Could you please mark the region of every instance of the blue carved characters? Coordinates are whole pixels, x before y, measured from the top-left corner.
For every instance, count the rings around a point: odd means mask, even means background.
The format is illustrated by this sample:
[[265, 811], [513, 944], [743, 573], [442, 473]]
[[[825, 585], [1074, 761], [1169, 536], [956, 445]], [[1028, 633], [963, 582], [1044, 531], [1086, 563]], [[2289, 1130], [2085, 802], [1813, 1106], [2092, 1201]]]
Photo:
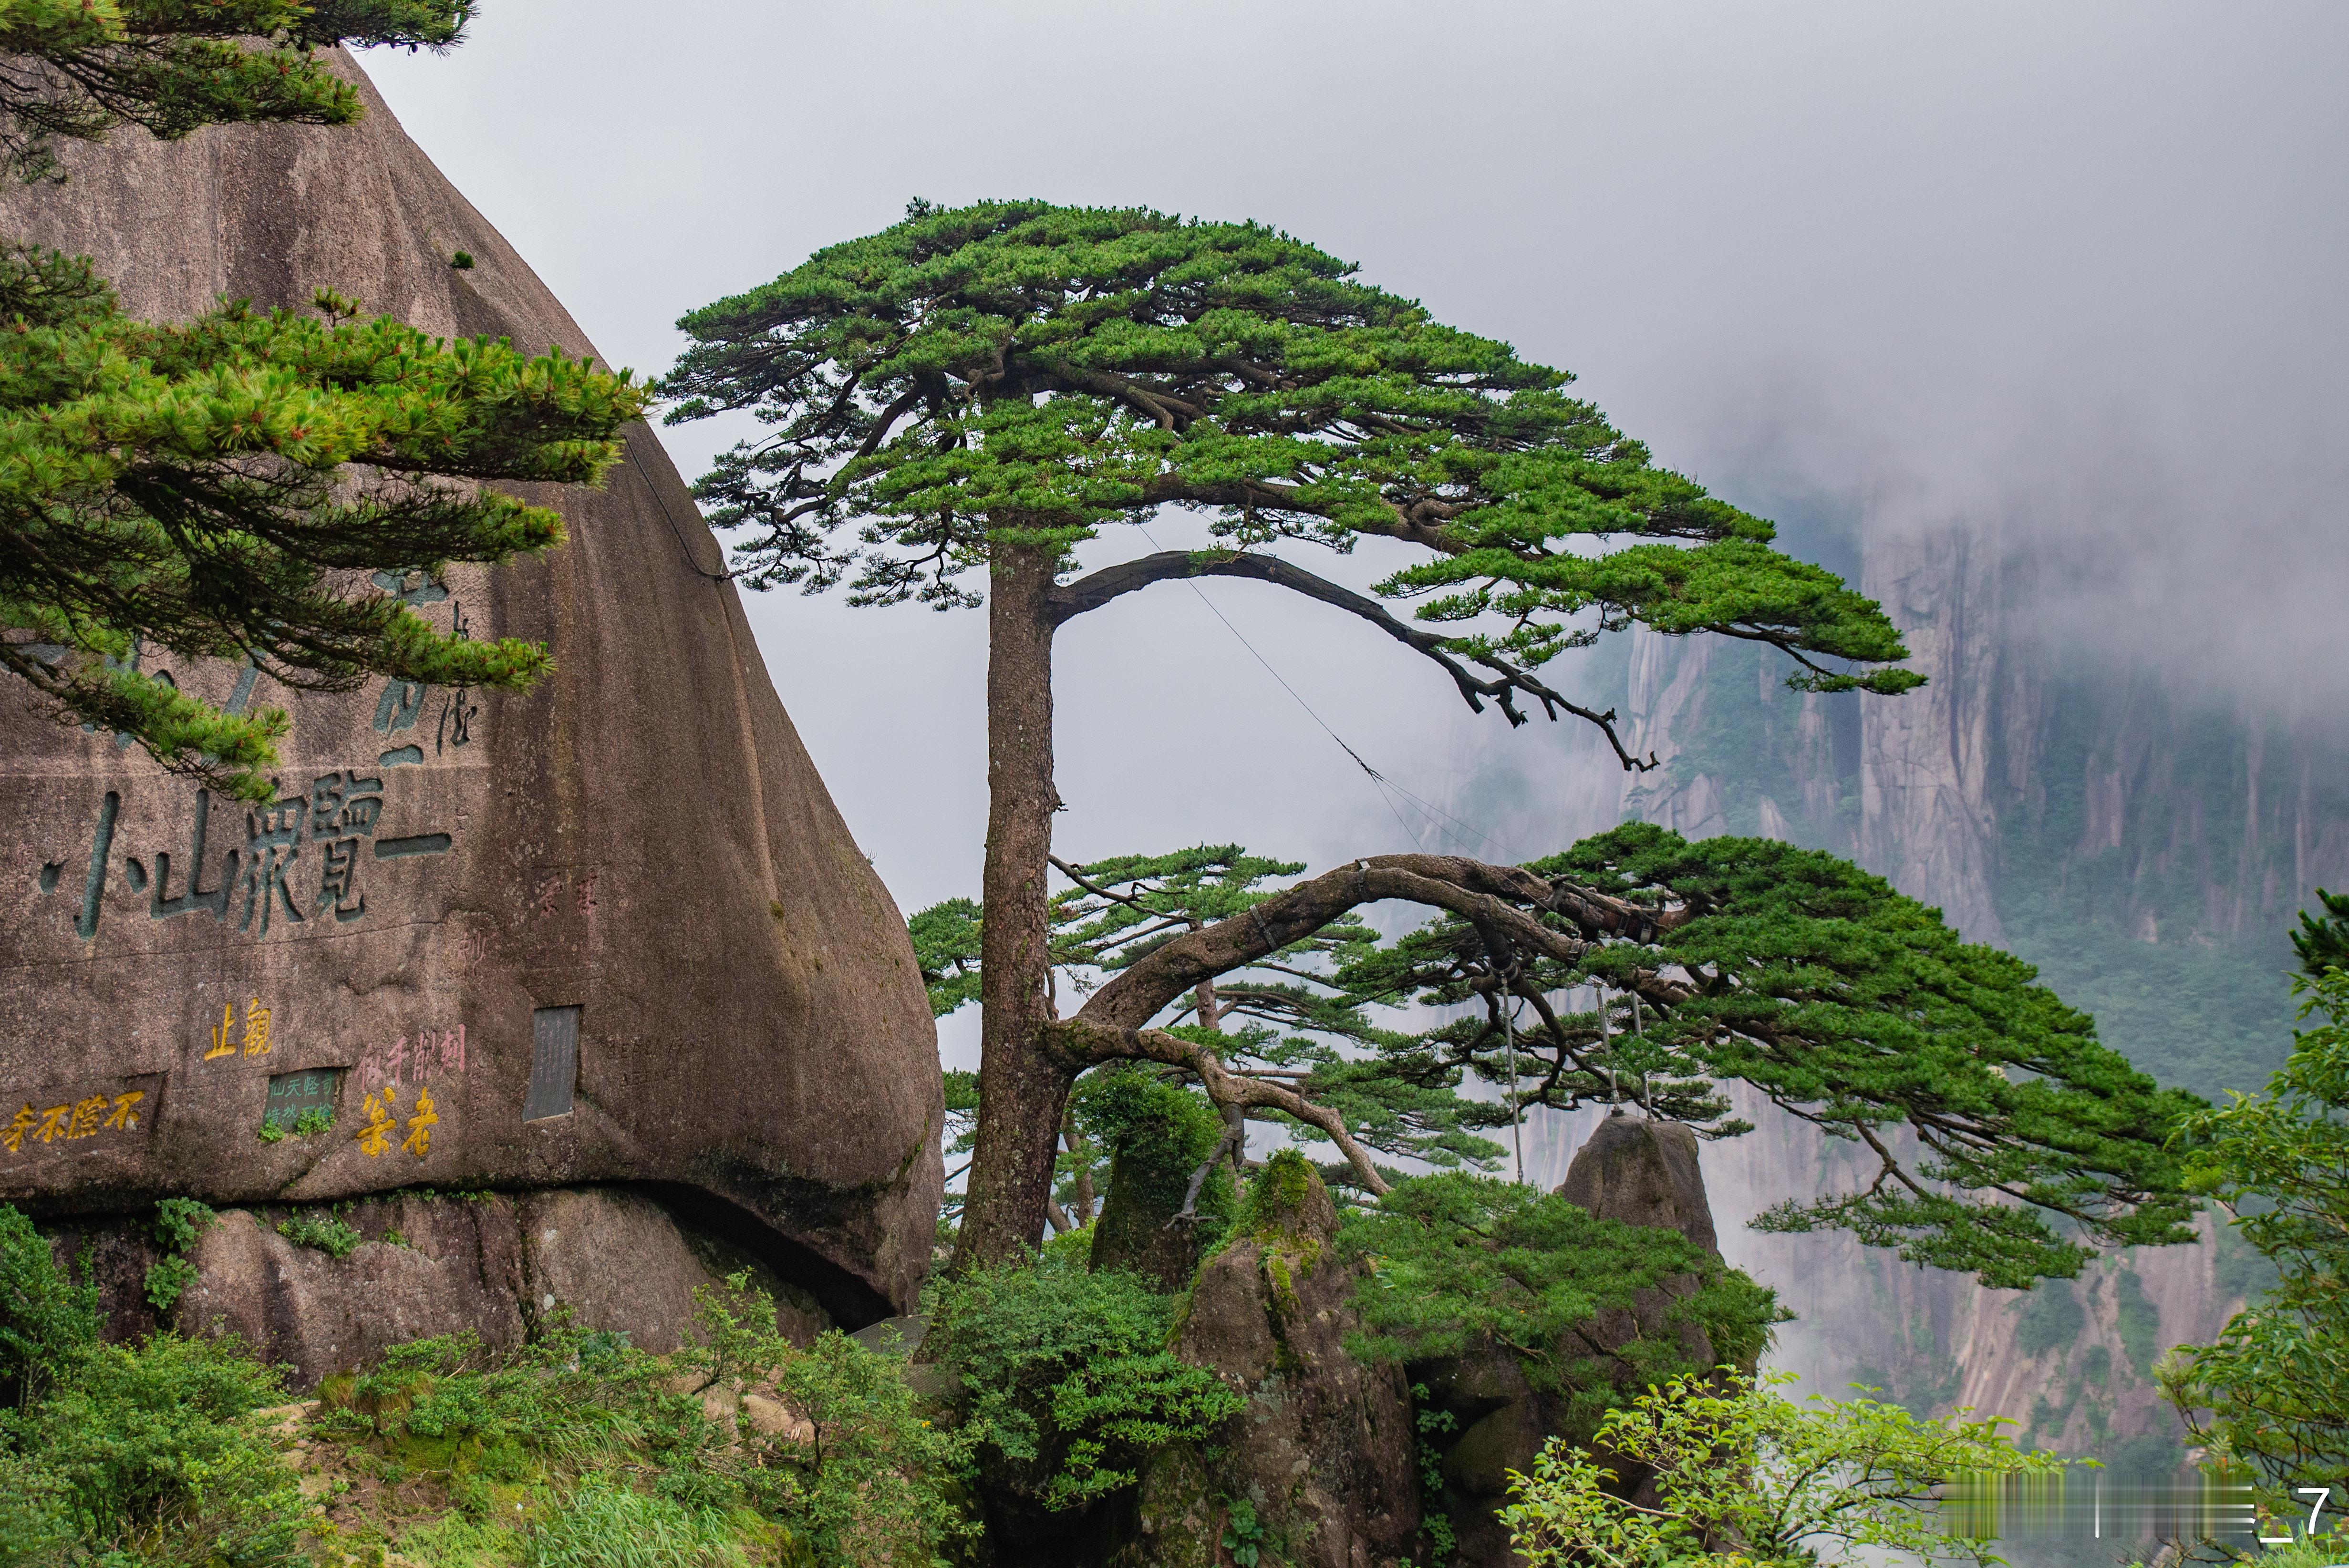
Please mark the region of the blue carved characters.
[[[453, 848], [453, 835], [444, 831], [386, 837], [378, 832], [388, 807], [385, 778], [340, 768], [314, 778], [306, 789], [247, 810], [243, 845], [226, 850], [214, 871], [208, 859], [212, 798], [210, 789], [197, 788], [185, 850], [158, 849], [148, 861], [133, 854], [119, 857], [130, 890], [150, 892], [149, 914], [156, 922], [206, 913], [225, 926], [233, 907], [236, 930], [262, 940], [274, 923], [292, 932], [331, 909], [336, 925], [362, 920], [368, 909], [361, 872], [366, 862], [444, 855]], [[108, 789], [101, 801], [73, 929], [84, 942], [96, 939], [116, 851], [123, 794]], [[54, 892], [64, 881], [65, 860], [43, 861], [36, 880], [43, 892]]]
[[337, 923], [357, 920], [365, 914], [365, 896], [358, 887], [361, 842], [372, 840], [383, 803], [381, 779], [361, 777], [354, 770], [337, 770], [313, 781], [310, 806], [310, 835], [322, 845], [324, 861], [317, 908], [333, 908]]

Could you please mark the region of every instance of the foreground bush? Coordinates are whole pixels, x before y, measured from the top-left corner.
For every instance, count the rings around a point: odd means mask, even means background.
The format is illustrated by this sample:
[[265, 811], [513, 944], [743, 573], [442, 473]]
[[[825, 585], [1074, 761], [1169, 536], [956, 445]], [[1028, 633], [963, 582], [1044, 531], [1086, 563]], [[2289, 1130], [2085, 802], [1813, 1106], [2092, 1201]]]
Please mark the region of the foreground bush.
[[[1518, 1477], [1502, 1518], [1529, 1568], [1793, 1568], [1796, 1564], [1881, 1563], [1889, 1553], [1915, 1561], [2000, 1563], [1989, 1540], [1925, 1506], [1952, 1479], [2062, 1470], [2061, 1460], [2016, 1450], [1995, 1420], [1934, 1422], [1871, 1399], [1788, 1401], [1772, 1390], [1792, 1375], [1771, 1375], [1759, 1381], [1725, 1367], [1708, 1379], [1681, 1377], [1602, 1416], [1590, 1450], [1551, 1439], [1531, 1477]], [[1656, 1501], [1650, 1507], [1619, 1497], [1634, 1466], [1651, 1473]]]
[[255, 1413], [283, 1398], [279, 1374], [251, 1360], [235, 1340], [192, 1340], [164, 1333], [134, 1346], [109, 1346], [99, 1339], [95, 1290], [73, 1284], [54, 1264], [48, 1244], [15, 1209], [0, 1205], [0, 1380], [15, 1394], [14, 1407], [0, 1412], [0, 1564], [44, 1564], [106, 1557], [152, 1563], [263, 1565], [305, 1561], [305, 1514], [295, 1476], [282, 1464], [269, 1423]]
[[921, 1413], [897, 1358], [832, 1332], [802, 1350], [774, 1331], [774, 1305], [740, 1277], [699, 1294], [698, 1344], [662, 1357], [557, 1318], [528, 1346], [492, 1353], [471, 1332], [403, 1345], [364, 1371], [326, 1378], [312, 1403], [286, 1406], [279, 1371], [255, 1363], [237, 1342], [160, 1335], [129, 1346], [100, 1342], [94, 1294], [54, 1266], [47, 1244], [15, 1210], [0, 1205], [0, 1373], [14, 1398], [0, 1415], [0, 1564], [254, 1568], [398, 1554], [427, 1568], [936, 1568], [972, 1533], [955, 1502], [969, 1447]]
[[[402, 1346], [365, 1375], [326, 1379], [312, 1433], [336, 1449], [327, 1465], [329, 1539], [346, 1548], [378, 1539], [436, 1568], [512, 1563], [529, 1568], [661, 1568], [713, 1563], [928, 1568], [968, 1532], [950, 1496], [964, 1447], [919, 1414], [898, 1357], [874, 1353], [835, 1331], [802, 1350], [773, 1330], [773, 1305], [740, 1277], [698, 1293], [698, 1344], [664, 1357], [646, 1354], [613, 1333], [585, 1333], [561, 1320], [522, 1351], [493, 1356], [470, 1333]], [[401, 1515], [438, 1514], [425, 1529], [403, 1529]]]
[[934, 1282], [924, 1300], [931, 1326], [923, 1351], [951, 1378], [950, 1408], [993, 1484], [1024, 1493], [1054, 1511], [1081, 1506], [1133, 1483], [1147, 1453], [1171, 1443], [1203, 1439], [1245, 1403], [1209, 1372], [1178, 1358], [1167, 1347], [1178, 1303], [1133, 1274], [1111, 1269], [1096, 1273], [1066, 1254], [1050, 1254]]
[[[2213, 1345], [2182, 1346], [2159, 1370], [2166, 1392], [2208, 1447], [2249, 1465], [2275, 1505], [2289, 1513], [2298, 1486], [2331, 1486], [2334, 1522], [2349, 1481], [2349, 973], [2330, 963], [2295, 983], [2304, 1017], [2322, 1021], [2297, 1033], [2292, 1052], [2262, 1095], [2242, 1096], [2192, 1119], [2181, 1133], [2201, 1182], [2232, 1212], [2238, 1232], [2278, 1270], [2276, 1284], [2228, 1322]], [[2336, 916], [2323, 923], [2302, 919], [2316, 936], [2333, 936], [2349, 922]]]

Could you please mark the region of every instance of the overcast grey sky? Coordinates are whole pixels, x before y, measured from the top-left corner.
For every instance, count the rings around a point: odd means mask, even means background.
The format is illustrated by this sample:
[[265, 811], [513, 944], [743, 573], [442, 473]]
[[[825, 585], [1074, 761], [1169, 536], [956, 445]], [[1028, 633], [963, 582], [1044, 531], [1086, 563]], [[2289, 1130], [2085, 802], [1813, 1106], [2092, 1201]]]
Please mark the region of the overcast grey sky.
[[[470, 43], [450, 57], [370, 55], [364, 61], [410, 132], [549, 281], [607, 356], [651, 373], [667, 366], [678, 315], [897, 219], [906, 201], [1030, 195], [1273, 222], [1362, 264], [1365, 277], [1581, 377], [1582, 389], [1671, 463], [1751, 508], [1873, 529], [1963, 523], [2067, 545], [2080, 574], [2062, 588], [2088, 657], [2171, 657], [2250, 690], [2297, 649], [2326, 699], [2349, 696], [2336, 648], [2349, 553], [2341, 514], [2349, 355], [2344, 280], [2349, 7], [2327, 5], [1869, 5], [779, 4], [748, 0], [488, 0]], [[1187, 587], [1168, 586], [1061, 639], [1062, 845], [1080, 857], [1229, 838], [1318, 860], [1395, 847], [1402, 829], [1376, 791]], [[983, 810], [983, 618], [754, 594], [750, 608], [778, 686], [861, 841], [907, 909], [976, 886]], [[1244, 584], [1206, 592], [1328, 721], [1406, 786], [1440, 799], [1495, 748], [1558, 743], [1467, 717], [1435, 671], [1324, 614]], [[689, 478], [718, 437], [698, 426], [666, 434]]]

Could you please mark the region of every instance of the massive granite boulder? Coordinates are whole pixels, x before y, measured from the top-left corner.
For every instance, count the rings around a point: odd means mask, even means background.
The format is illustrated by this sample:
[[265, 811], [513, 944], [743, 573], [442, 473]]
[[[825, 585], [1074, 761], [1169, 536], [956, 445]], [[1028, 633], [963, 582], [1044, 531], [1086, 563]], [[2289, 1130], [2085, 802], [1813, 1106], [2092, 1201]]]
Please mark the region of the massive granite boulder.
[[[440, 626], [545, 641], [558, 661], [552, 678], [519, 696], [377, 682], [350, 694], [292, 694], [245, 670], [149, 658], [189, 690], [293, 712], [277, 803], [255, 811], [161, 772], [136, 746], [49, 721], [14, 682], [0, 686], [0, 1198], [43, 1217], [132, 1215], [168, 1194], [227, 1204], [312, 1203], [408, 1189], [530, 1191], [633, 1183], [688, 1230], [722, 1234], [853, 1327], [907, 1304], [927, 1265], [941, 1185], [941, 1096], [933, 1026], [902, 919], [831, 801], [764, 671], [720, 552], [650, 431], [638, 426], [604, 491], [525, 490], [566, 515], [572, 542], [541, 561], [382, 579]], [[224, 296], [298, 307], [326, 285], [436, 334], [506, 335], [525, 350], [592, 347], [536, 275], [438, 172], [362, 80], [368, 115], [357, 128], [218, 128], [170, 146], [132, 135], [72, 153], [68, 184], [0, 191], [0, 233], [92, 255], [134, 314], [180, 319]], [[576, 1280], [591, 1296], [643, 1264], [623, 1246]]]

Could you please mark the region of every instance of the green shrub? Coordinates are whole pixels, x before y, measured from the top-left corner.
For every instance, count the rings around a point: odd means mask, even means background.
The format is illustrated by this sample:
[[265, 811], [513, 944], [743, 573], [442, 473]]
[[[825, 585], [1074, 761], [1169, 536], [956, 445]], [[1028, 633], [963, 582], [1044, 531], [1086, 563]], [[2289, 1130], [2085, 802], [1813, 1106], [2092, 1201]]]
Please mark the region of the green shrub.
[[330, 1130], [333, 1121], [333, 1111], [324, 1107], [313, 1107], [304, 1110], [295, 1121], [293, 1131], [296, 1136], [307, 1137]]
[[[1148, 1252], [1165, 1222], [1182, 1207], [1192, 1175], [1220, 1144], [1226, 1130], [1219, 1114], [1203, 1097], [1157, 1077], [1142, 1064], [1121, 1064], [1089, 1074], [1074, 1095], [1076, 1112], [1094, 1140], [1112, 1152], [1109, 1188], [1099, 1220], [1097, 1244], [1106, 1253], [1140, 1255]], [[1229, 1169], [1219, 1164], [1203, 1184], [1195, 1204], [1192, 1240], [1200, 1252], [1211, 1250], [1228, 1230], [1237, 1203]]]
[[187, 1288], [195, 1283], [199, 1271], [184, 1255], [204, 1231], [217, 1222], [216, 1212], [199, 1201], [174, 1197], [158, 1202], [152, 1230], [165, 1254], [147, 1270], [143, 1282], [145, 1296], [160, 1318], [169, 1315]]
[[[1486, 1340], [1514, 1353], [1534, 1387], [1566, 1399], [1570, 1431], [1584, 1433], [1632, 1390], [1707, 1369], [1692, 1364], [1676, 1330], [1684, 1323], [1704, 1330], [1718, 1362], [1752, 1366], [1765, 1347], [1775, 1324], [1785, 1319], [1773, 1294], [1675, 1231], [1597, 1218], [1567, 1199], [1516, 1184], [1463, 1173], [1443, 1173], [1398, 1182], [1372, 1213], [1351, 1217], [1339, 1236], [1340, 1253], [1369, 1264], [1354, 1299], [1365, 1326], [1348, 1347], [1368, 1360], [1411, 1361], [1463, 1354]], [[1693, 1293], [1672, 1301], [1659, 1331], [1648, 1325], [1606, 1357], [1588, 1356], [1573, 1330], [1606, 1311], [1631, 1307], [1640, 1293], [1683, 1275], [1698, 1282]]]
[[1042, 1244], [1041, 1254], [1046, 1259], [1080, 1268], [1090, 1267], [1093, 1242], [1098, 1230], [1098, 1223], [1089, 1223], [1066, 1232], [1048, 1236]]
[[1239, 1568], [1257, 1568], [1271, 1542], [1269, 1534], [1250, 1501], [1241, 1498], [1230, 1501], [1225, 1529], [1222, 1533], [1221, 1545]]
[[400, 1559], [429, 1568], [512, 1568], [526, 1550], [523, 1538], [514, 1526], [502, 1522], [483, 1522], [454, 1510], [429, 1524], [402, 1533], [398, 1543]]
[[281, 1463], [268, 1430], [252, 1413], [283, 1398], [277, 1373], [251, 1360], [234, 1339], [196, 1341], [163, 1333], [136, 1346], [87, 1343], [61, 1370], [47, 1397], [0, 1418], [0, 1433], [57, 1501], [57, 1517], [86, 1551], [132, 1551], [142, 1563], [258, 1565], [305, 1562], [299, 1541], [305, 1514], [294, 1475]]
[[339, 1260], [354, 1251], [364, 1240], [363, 1235], [336, 1214], [330, 1211], [298, 1213], [278, 1223], [277, 1233], [296, 1244], [320, 1250]]
[[159, 1318], [170, 1315], [186, 1289], [196, 1282], [199, 1273], [192, 1263], [181, 1256], [166, 1256], [150, 1266], [144, 1276], [144, 1294]]
[[[494, 1351], [470, 1331], [398, 1346], [363, 1371], [325, 1378], [306, 1429], [314, 1470], [334, 1484], [366, 1477], [378, 1502], [332, 1544], [440, 1568], [519, 1568], [527, 1564], [714, 1564], [936, 1568], [974, 1533], [957, 1503], [970, 1445], [924, 1418], [896, 1356], [875, 1353], [836, 1333], [802, 1351], [775, 1331], [775, 1305], [737, 1276], [726, 1290], [702, 1292], [699, 1327], [708, 1343], [667, 1358], [644, 1354], [619, 1333], [579, 1331], [566, 1313], [549, 1314], [530, 1346]], [[22, 1405], [0, 1413], [0, 1567], [291, 1568], [308, 1560], [313, 1519], [259, 1409], [283, 1398], [277, 1373], [254, 1364], [233, 1341], [195, 1341], [165, 1333], [134, 1347], [98, 1343], [94, 1292], [70, 1288], [41, 1240], [14, 1210], [0, 1209], [0, 1275], [17, 1364], [42, 1371]], [[777, 1432], [707, 1418], [698, 1389], [718, 1377], [779, 1401], [809, 1425]], [[173, 1240], [191, 1240], [202, 1215], [173, 1211]]]
[[[1528, 1475], [1515, 1475], [1502, 1519], [1520, 1560], [1535, 1568], [1577, 1568], [1591, 1563], [1719, 1566], [1856, 1561], [1850, 1547], [1873, 1553], [1872, 1560], [2002, 1562], [1989, 1553], [1997, 1513], [1960, 1495], [1937, 1511], [1954, 1477], [1995, 1497], [2002, 1476], [2060, 1476], [2064, 1460], [2018, 1451], [1995, 1420], [1923, 1421], [1899, 1407], [1867, 1399], [1788, 1401], [1775, 1391], [1794, 1376], [1775, 1373], [1757, 1380], [1727, 1369], [1650, 1388], [1602, 1418], [1593, 1452], [1552, 1437]], [[1624, 1499], [1619, 1479], [1634, 1464], [1649, 1472], [1640, 1501]]]
[[273, 1120], [264, 1120], [258, 1132], [259, 1140], [267, 1143], [274, 1143], [284, 1140], [288, 1135], [285, 1127], [279, 1122]]
[[713, 1376], [765, 1384], [782, 1403], [805, 1416], [814, 1429], [811, 1441], [778, 1443], [750, 1489], [751, 1498], [821, 1562], [922, 1568], [978, 1532], [965, 1518], [952, 1490], [968, 1464], [971, 1440], [926, 1419], [906, 1380], [904, 1357], [869, 1350], [843, 1333], [827, 1331], [803, 1351], [774, 1330], [775, 1305], [738, 1273], [723, 1286], [697, 1290], [697, 1325], [704, 1345], [674, 1357], [675, 1363], [704, 1365]]
[[0, 1203], [0, 1393], [11, 1404], [40, 1395], [61, 1366], [67, 1365], [98, 1336], [98, 1292], [93, 1284], [75, 1285], [55, 1264], [50, 1244], [16, 1208]]
[[[740, 1276], [698, 1297], [700, 1344], [665, 1358], [646, 1355], [619, 1333], [581, 1331], [564, 1312], [542, 1319], [540, 1337], [518, 1351], [493, 1351], [470, 1332], [398, 1346], [364, 1371], [322, 1381], [320, 1436], [356, 1447], [367, 1465], [440, 1489], [465, 1527], [441, 1522], [429, 1561], [444, 1568], [514, 1562], [487, 1543], [542, 1522], [543, 1538], [530, 1536], [531, 1562], [736, 1562], [711, 1541], [740, 1544], [757, 1563], [871, 1564], [874, 1568], [929, 1568], [968, 1532], [952, 1496], [968, 1445], [922, 1419], [898, 1357], [877, 1354], [836, 1333], [802, 1351], [774, 1330], [775, 1305]], [[706, 1419], [697, 1388], [720, 1379], [779, 1399], [814, 1426], [806, 1443]], [[597, 1557], [623, 1537], [646, 1555]]]
[[[2229, 1208], [2232, 1230], [2261, 1255], [2273, 1279], [2265, 1294], [2231, 1317], [2210, 1345], [2182, 1346], [2158, 1365], [2157, 1378], [2199, 1443], [2249, 1465], [2260, 1480], [2281, 1487], [2330, 1484], [2349, 1491], [2349, 971], [2329, 966], [2293, 983], [2310, 1028], [2295, 1031], [2292, 1052], [2262, 1092], [2195, 1116], [2179, 1136], [2194, 1151], [2193, 1182]], [[2340, 895], [2327, 895], [2323, 921], [2305, 918], [2299, 942], [2305, 965], [2327, 965], [2349, 933]], [[2147, 1309], [2141, 1338], [2127, 1348], [2158, 1344], [2158, 1322]]]
[[1142, 1459], [1170, 1442], [1203, 1440], [1245, 1403], [1210, 1372], [1182, 1361], [1165, 1347], [1177, 1304], [1134, 1275], [1115, 1271], [1092, 1272], [1061, 1259], [1049, 1258], [934, 1281], [924, 1300], [930, 1327], [921, 1353], [953, 1375], [955, 1414], [990, 1471], [990, 1483], [1007, 1485], [1058, 1511], [1085, 1504], [1134, 1482]]
[[153, 1224], [154, 1234], [166, 1252], [172, 1254], [184, 1253], [206, 1230], [218, 1221], [216, 1212], [199, 1201], [184, 1198], [170, 1198], [158, 1202]]
[[59, 1480], [30, 1457], [14, 1453], [0, 1445], [0, 1568], [49, 1568], [50, 1564], [70, 1561], [75, 1542], [65, 1490]]

